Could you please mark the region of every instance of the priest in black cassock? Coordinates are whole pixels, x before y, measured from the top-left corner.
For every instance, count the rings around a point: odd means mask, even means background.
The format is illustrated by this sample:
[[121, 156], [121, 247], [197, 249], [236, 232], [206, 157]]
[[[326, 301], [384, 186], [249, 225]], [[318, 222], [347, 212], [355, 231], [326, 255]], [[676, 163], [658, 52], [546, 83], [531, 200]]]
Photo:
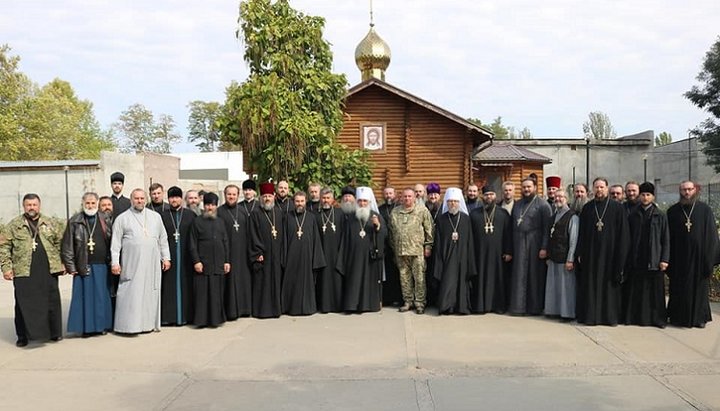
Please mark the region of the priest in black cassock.
[[122, 194], [125, 178], [123, 173], [119, 172], [114, 172], [111, 176], [111, 188], [113, 193], [110, 198], [113, 206], [112, 217], [113, 219], [123, 212], [130, 208], [131, 204], [130, 199], [126, 197]]
[[705, 203], [698, 199], [699, 193], [698, 185], [691, 181], [685, 181], [680, 184], [680, 200], [668, 210], [667, 215], [670, 233], [670, 262], [668, 267], [669, 287], [668, 316], [671, 324], [683, 327], [705, 327], [706, 323], [712, 320], [709, 302], [709, 279], [713, 272], [714, 267], [720, 263], [720, 245], [715, 217], [711, 208]]
[[282, 309], [284, 314], [295, 315], [307, 315], [314, 314], [317, 310], [315, 287], [315, 279], [317, 272], [326, 266], [319, 231], [316, 223], [314, 214], [306, 209], [306, 194], [302, 191], [298, 191], [293, 195], [294, 209], [287, 214], [285, 224], [285, 261], [283, 269], [284, 273], [281, 290], [282, 298]]
[[519, 315], [538, 315], [543, 313], [546, 285], [546, 274], [547, 266], [545, 262], [548, 246], [551, 215], [551, 210], [549, 204], [537, 195], [537, 184], [535, 179], [528, 177], [522, 181], [522, 190], [523, 198], [515, 203], [512, 211], [513, 229], [513, 260], [510, 290], [509, 313]]
[[[225, 203], [217, 209], [218, 218], [224, 223], [228, 236], [231, 262], [231, 272], [225, 277], [224, 300], [226, 318], [231, 321], [243, 316], [250, 316], [252, 309], [252, 280], [248, 256], [248, 242], [250, 213], [258, 206], [254, 198], [249, 201], [239, 202], [240, 188], [232, 184], [225, 187], [224, 192]], [[247, 179], [243, 184], [243, 193], [253, 194], [255, 187], [255, 182]]]
[[189, 253], [192, 260], [195, 273], [194, 282], [194, 296], [195, 308], [193, 316], [193, 324], [199, 327], [216, 327], [226, 321], [223, 300], [224, 276], [230, 272], [230, 262], [229, 243], [227, 233], [223, 223], [217, 217], [218, 195], [208, 191], [203, 197], [204, 209], [202, 216], [195, 219], [190, 232], [189, 245]]
[[289, 185], [288, 181], [284, 180], [280, 180], [277, 185], [277, 191], [275, 199], [276, 204], [283, 213], [286, 213], [293, 209], [294, 203], [290, 194]]
[[654, 184], [645, 181], [639, 187], [639, 203], [629, 214], [629, 226], [631, 238], [631, 247], [627, 260], [627, 274], [623, 288], [623, 309], [624, 323], [628, 325], [654, 326], [665, 328], [667, 320], [664, 274], [668, 266], [670, 254], [670, 242], [667, 218], [654, 202]]
[[590, 325], [617, 325], [621, 320], [621, 284], [624, 279], [624, 268], [629, 248], [629, 231], [626, 211], [622, 204], [610, 199], [608, 193], [608, 181], [600, 177], [593, 180], [594, 198], [585, 205], [580, 215], [580, 227], [576, 252], [580, 272], [577, 277], [576, 318], [579, 323]]
[[433, 249], [434, 269], [433, 275], [439, 283], [437, 302], [439, 314], [470, 314], [471, 308], [469, 284], [471, 279], [477, 275], [473, 253], [474, 247], [470, 220], [461, 189], [455, 187], [451, 187], [446, 190], [443, 204], [442, 213], [436, 220]]
[[505, 313], [508, 305], [507, 294], [510, 272], [509, 264], [512, 259], [512, 221], [508, 212], [497, 203], [496, 190], [488, 185], [482, 188], [484, 206], [470, 212], [470, 218], [474, 243], [474, 252], [475, 264], [478, 275], [472, 279], [471, 302], [472, 311], [476, 313], [485, 313], [490, 312]]
[[318, 183], [312, 183], [308, 185], [308, 190], [307, 194], [308, 196], [306, 209], [310, 212], [315, 213], [319, 212], [321, 205], [321, 192], [322, 186]]
[[167, 234], [171, 258], [171, 265], [170, 269], [162, 273], [161, 292], [161, 325], [182, 325], [191, 321], [191, 315], [193, 311], [192, 300], [193, 269], [191, 260], [188, 256], [188, 241], [190, 228], [196, 216], [194, 213], [182, 206], [183, 194], [179, 187], [173, 186], [168, 189], [168, 197], [169, 207], [161, 212], [161, 218]]
[[252, 316], [258, 318], [275, 318], [281, 316], [281, 298], [282, 264], [284, 257], [284, 231], [286, 214], [275, 203], [274, 185], [270, 183], [260, 183], [261, 200], [260, 206], [251, 213], [250, 220], [250, 227], [249, 258], [252, 263]]
[[343, 277], [343, 307], [345, 312], [364, 312], [379, 311], [381, 307], [381, 284], [383, 273], [383, 254], [387, 232], [386, 225], [377, 211], [377, 206], [373, 192], [369, 187], [358, 187], [357, 192], [357, 203], [355, 213], [347, 216], [343, 233], [340, 242], [339, 258], [337, 262], [337, 269]]
[[[321, 206], [316, 218], [323, 249], [326, 266], [317, 274], [316, 284], [317, 310], [322, 313], [343, 311], [342, 300], [343, 289], [342, 284], [343, 279], [336, 268], [338, 257], [340, 238], [344, 225], [345, 217], [342, 211], [335, 207], [334, 192], [329, 188], [322, 188], [321, 193]], [[343, 194], [347, 193], [344, 188]]]

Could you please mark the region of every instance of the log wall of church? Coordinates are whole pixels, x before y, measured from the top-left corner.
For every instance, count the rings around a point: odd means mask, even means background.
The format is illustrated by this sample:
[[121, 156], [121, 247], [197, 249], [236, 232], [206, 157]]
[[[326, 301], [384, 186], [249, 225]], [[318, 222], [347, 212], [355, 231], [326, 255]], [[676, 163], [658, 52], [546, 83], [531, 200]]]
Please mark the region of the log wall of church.
[[346, 103], [344, 126], [339, 136], [339, 141], [354, 149], [359, 149], [361, 145], [360, 130], [363, 123], [385, 124], [385, 149], [384, 153], [372, 152], [370, 157], [373, 164], [373, 189], [380, 200], [382, 187], [390, 185], [398, 189], [420, 183], [438, 182], [444, 194], [446, 188], [452, 186], [464, 188], [468, 182], [471, 174], [468, 149], [473, 147], [464, 127], [413, 102], [376, 87], [370, 87], [351, 96]]

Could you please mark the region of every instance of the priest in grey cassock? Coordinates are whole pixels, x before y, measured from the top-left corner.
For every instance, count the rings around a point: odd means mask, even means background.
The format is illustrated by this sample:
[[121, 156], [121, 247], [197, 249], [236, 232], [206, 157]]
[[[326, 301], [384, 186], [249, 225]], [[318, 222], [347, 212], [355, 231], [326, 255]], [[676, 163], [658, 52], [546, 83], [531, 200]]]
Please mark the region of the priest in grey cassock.
[[282, 265], [284, 258], [284, 231], [286, 214], [275, 204], [275, 189], [273, 183], [260, 183], [261, 199], [260, 206], [251, 213], [249, 231], [250, 235], [249, 250], [249, 258], [253, 265], [252, 298], [252, 316], [256, 318], [275, 318], [281, 316], [281, 299]]
[[354, 214], [348, 215], [340, 242], [339, 257], [337, 263], [337, 269], [343, 277], [343, 307], [345, 312], [362, 312], [379, 311], [381, 307], [381, 282], [383, 278], [383, 254], [387, 232], [387, 226], [379, 214], [373, 191], [368, 187], [359, 187], [356, 191], [356, 205]]
[[560, 317], [562, 321], [569, 321], [575, 318], [576, 290], [575, 254], [579, 229], [579, 218], [569, 206], [566, 192], [561, 187], [554, 192], [554, 207], [555, 211], [552, 218], [552, 225], [550, 229], [550, 237], [547, 262], [548, 268], [547, 274], [544, 315], [548, 316]]
[[580, 222], [576, 255], [580, 270], [577, 280], [576, 317], [578, 323], [589, 325], [617, 325], [620, 320], [621, 302], [621, 284], [624, 280], [624, 268], [630, 244], [630, 237], [626, 211], [622, 204], [609, 199], [607, 180], [600, 177], [593, 180], [594, 199], [585, 205], [579, 217]]
[[512, 259], [513, 247], [512, 236], [513, 226], [510, 214], [498, 203], [495, 189], [485, 185], [482, 189], [483, 197], [483, 206], [470, 212], [470, 217], [473, 236], [475, 265], [478, 275], [472, 280], [471, 299], [472, 311], [476, 313], [485, 313], [489, 312], [506, 313], [508, 302], [506, 295], [509, 281], [510, 269], [509, 265]]
[[[316, 280], [317, 311], [323, 313], [343, 311], [342, 300], [343, 287], [342, 278], [336, 268], [341, 234], [344, 226], [345, 216], [341, 209], [335, 207], [335, 202], [333, 190], [329, 188], [323, 188], [320, 195], [321, 199], [320, 209], [316, 216], [326, 264], [325, 268], [318, 273]], [[349, 194], [351, 188], [343, 189], [343, 194]], [[354, 188], [352, 194], [354, 198]]]
[[510, 291], [509, 313], [517, 315], [539, 315], [543, 313], [546, 282], [546, 265], [545, 261], [548, 246], [551, 214], [549, 203], [537, 195], [537, 184], [535, 180], [529, 177], [522, 181], [522, 190], [523, 198], [515, 203], [512, 214], [513, 224], [513, 261]]
[[437, 305], [439, 314], [470, 314], [471, 310], [470, 293], [469, 287], [471, 278], [477, 275], [473, 253], [475, 249], [473, 241], [470, 219], [461, 188], [451, 187], [446, 190], [442, 208], [442, 213], [436, 220], [433, 249], [434, 269], [433, 275], [439, 283], [439, 290], [437, 296]]
[[239, 201], [240, 187], [231, 184], [225, 187], [224, 192], [225, 203], [217, 209], [217, 217], [223, 222], [227, 232], [229, 241], [231, 272], [224, 278], [225, 282], [224, 291], [224, 304], [227, 320], [232, 321], [240, 317], [252, 315], [252, 280], [248, 254], [249, 226], [250, 214], [257, 206], [254, 196], [256, 186], [254, 180], [247, 180], [242, 183], [243, 194], [250, 197], [249, 201]]
[[136, 334], [160, 329], [161, 322], [160, 313], [160, 299], [161, 271], [167, 271], [170, 267], [170, 254], [167, 237], [160, 214], [146, 208], [146, 195], [144, 190], [137, 188], [131, 194], [132, 208], [118, 216], [113, 225], [111, 248], [111, 272], [120, 277], [117, 295], [114, 328], [116, 332], [126, 334]]
[[226, 321], [223, 301], [225, 277], [230, 271], [230, 256], [228, 236], [223, 221], [217, 218], [218, 202], [218, 196], [212, 192], [204, 193], [203, 199], [204, 207], [203, 214], [194, 221], [189, 236], [189, 254], [192, 261], [195, 274], [193, 283], [195, 308], [193, 315], [193, 324], [199, 327], [216, 327]]
[[317, 310], [315, 287], [315, 278], [318, 272], [326, 265], [319, 231], [313, 213], [306, 209], [306, 194], [302, 191], [298, 191], [293, 195], [294, 209], [287, 213], [285, 223], [285, 257], [283, 270], [284, 274], [281, 288], [283, 313], [291, 315], [307, 315], [314, 314]]
[[196, 216], [194, 212], [182, 206], [183, 196], [182, 190], [177, 185], [169, 188], [167, 192], [169, 207], [161, 212], [161, 216], [167, 235], [171, 259], [171, 265], [170, 269], [162, 273], [161, 294], [161, 325], [181, 325], [191, 322], [191, 314], [193, 310], [193, 293], [192, 289], [193, 279], [192, 263], [188, 255], [188, 237], [191, 225]]
[[667, 309], [670, 323], [677, 326], [704, 328], [712, 319], [709, 301], [709, 283], [714, 267], [720, 263], [720, 245], [715, 217], [711, 208], [705, 203], [699, 200], [699, 187], [693, 181], [684, 181], [679, 185], [680, 197], [679, 201], [668, 209], [667, 216], [670, 233], [670, 260], [668, 268], [669, 284], [669, 299]]

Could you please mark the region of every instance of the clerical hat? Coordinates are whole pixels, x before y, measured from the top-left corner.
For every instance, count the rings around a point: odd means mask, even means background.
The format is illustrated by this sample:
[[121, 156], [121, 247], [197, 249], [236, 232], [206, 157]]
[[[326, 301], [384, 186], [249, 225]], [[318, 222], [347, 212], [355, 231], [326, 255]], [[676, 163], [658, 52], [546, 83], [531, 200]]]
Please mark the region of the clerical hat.
[[260, 183], [260, 191], [261, 195], [271, 194], [275, 194], [275, 187], [273, 183], [271, 182]]
[[639, 185], [639, 192], [640, 194], [645, 193], [649, 193], [653, 195], [655, 194], [655, 188], [653, 184], [649, 182], [645, 182]]
[[167, 197], [169, 198], [176, 197], [181, 197], [182, 199], [183, 194], [182, 190], [178, 187], [177, 186], [173, 186], [168, 189], [167, 193]]
[[492, 193], [496, 193], [496, 191], [493, 186], [487, 185], [482, 187], [482, 194]]
[[245, 180], [242, 184], [242, 189], [244, 190], [251, 189], [257, 191], [257, 186], [255, 181], [251, 179], [247, 179], [249, 180]]
[[342, 188], [341, 192], [341, 196], [348, 195], [348, 194], [353, 196], [354, 198], [356, 195], [356, 190], [354, 187], [350, 186], [346, 186]]
[[436, 194], [440, 194], [441, 188], [439, 184], [434, 182], [432, 182], [428, 184], [426, 188], [427, 194], [436, 193]]
[[119, 172], [114, 172], [113, 174], [112, 172], [110, 179], [111, 183], [116, 182], [120, 182], [124, 184], [124, 182], [125, 178], [123, 173]]
[[203, 199], [203, 203], [206, 205], [210, 204], [217, 205], [218, 203], [218, 197], [215, 193], [211, 192], [208, 192], [204, 194]]
[[548, 176], [546, 179], [546, 185], [548, 188], [553, 187], [557, 188], [561, 188], [561, 178], [558, 176]]

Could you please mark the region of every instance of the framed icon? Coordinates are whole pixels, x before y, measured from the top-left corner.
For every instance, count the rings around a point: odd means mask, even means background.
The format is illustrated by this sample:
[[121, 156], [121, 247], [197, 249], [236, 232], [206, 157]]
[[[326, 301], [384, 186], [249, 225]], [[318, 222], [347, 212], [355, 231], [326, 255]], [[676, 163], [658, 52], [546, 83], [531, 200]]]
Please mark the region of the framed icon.
[[374, 124], [361, 124], [360, 131], [361, 147], [372, 152], [384, 152], [386, 143], [385, 138], [385, 124], [372, 123]]

